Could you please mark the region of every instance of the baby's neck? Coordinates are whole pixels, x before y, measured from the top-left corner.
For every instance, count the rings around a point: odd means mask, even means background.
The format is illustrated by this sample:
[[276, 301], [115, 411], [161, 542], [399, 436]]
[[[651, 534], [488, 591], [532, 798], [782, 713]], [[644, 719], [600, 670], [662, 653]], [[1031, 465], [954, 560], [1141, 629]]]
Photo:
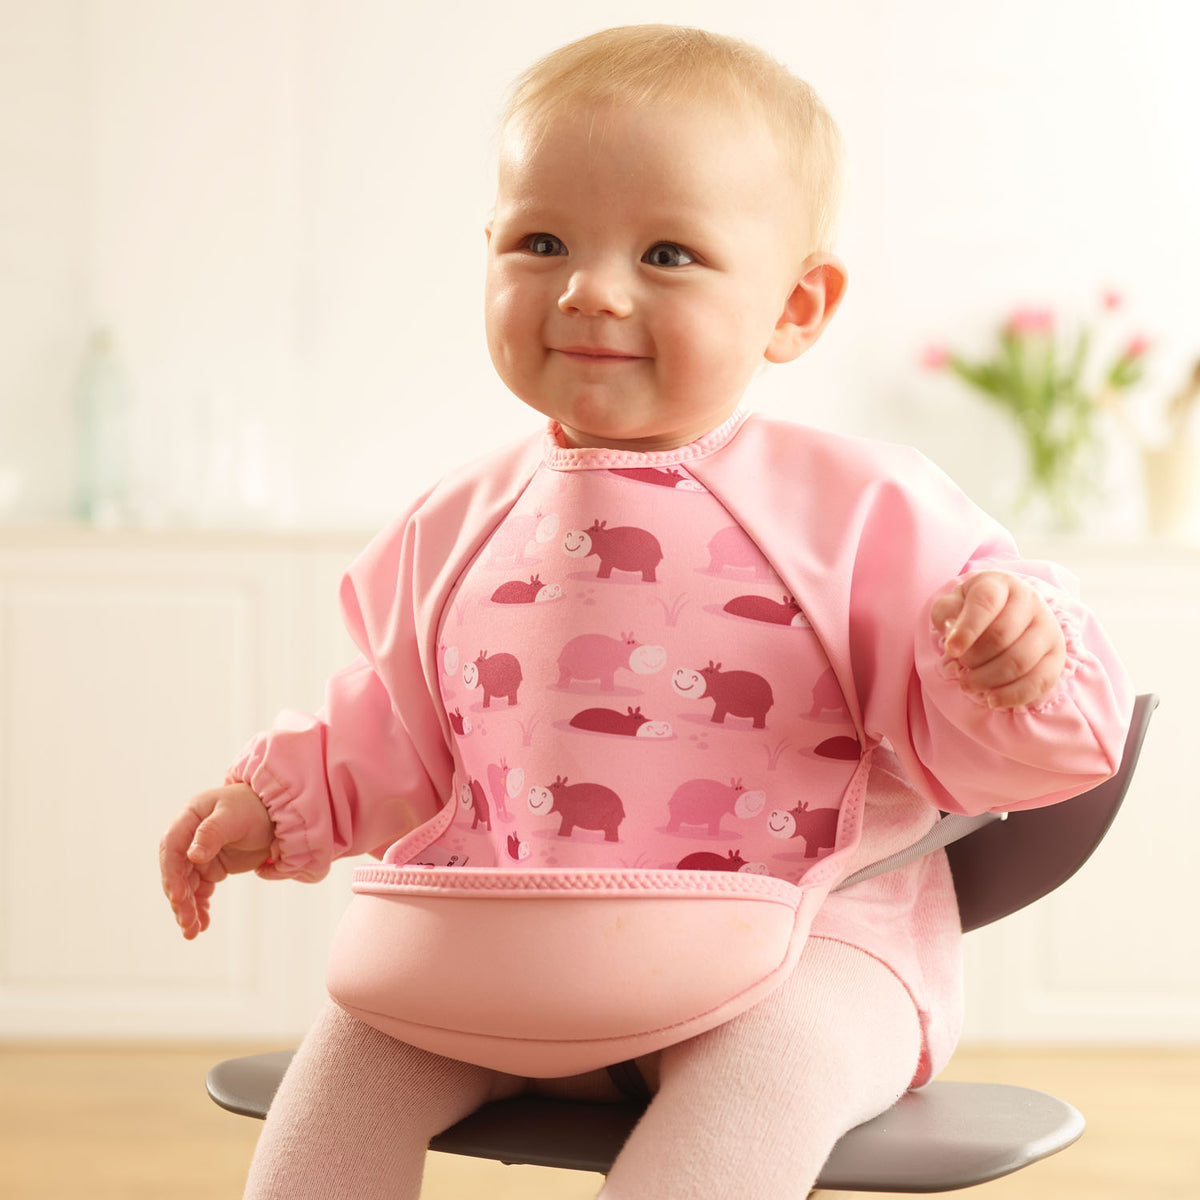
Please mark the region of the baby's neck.
[[596, 436], [575, 428], [552, 422], [555, 439], [561, 447], [569, 449], [604, 449], [632, 453], [655, 453], [672, 451], [695, 443], [718, 431], [740, 423], [746, 413], [740, 403], [727, 414], [696, 426], [644, 437], [616, 438]]
[[707, 423], [693, 430], [676, 434], [625, 439], [603, 438], [593, 437], [555, 421], [551, 422], [550, 429], [554, 442], [561, 448], [567, 450], [605, 450], [617, 453], [638, 454], [655, 454], [668, 453], [709, 440], [717, 442], [726, 440], [746, 418], [749, 411], [740, 403], [731, 413], [719, 421]]

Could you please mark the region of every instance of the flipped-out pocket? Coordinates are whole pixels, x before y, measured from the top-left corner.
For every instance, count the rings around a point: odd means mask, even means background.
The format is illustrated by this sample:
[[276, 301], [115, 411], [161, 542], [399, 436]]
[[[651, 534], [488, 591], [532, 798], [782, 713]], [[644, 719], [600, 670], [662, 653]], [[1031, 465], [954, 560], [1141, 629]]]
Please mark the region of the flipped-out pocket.
[[754, 1004], [786, 979], [798, 957], [826, 888], [796, 886], [769, 876], [718, 872], [566, 869], [520, 872], [476, 868], [400, 867], [383, 865], [356, 871], [353, 897], [334, 940], [327, 979], [331, 998], [352, 1014], [386, 1033], [429, 1050], [523, 1076], [547, 1077], [574, 1074], [660, 1048], [714, 1027]]

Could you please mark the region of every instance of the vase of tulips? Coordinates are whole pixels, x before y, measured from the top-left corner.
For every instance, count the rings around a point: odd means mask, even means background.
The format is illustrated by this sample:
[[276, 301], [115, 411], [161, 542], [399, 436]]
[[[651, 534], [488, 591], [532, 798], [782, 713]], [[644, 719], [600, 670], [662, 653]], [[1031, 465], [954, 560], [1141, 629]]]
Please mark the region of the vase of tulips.
[[[1023, 510], [1039, 502], [1047, 511], [1051, 527], [1059, 533], [1077, 529], [1089, 497], [1095, 493], [1100, 452], [1099, 415], [1142, 378], [1149, 341], [1138, 335], [1105, 352], [1094, 326], [1065, 327], [1053, 311], [1043, 308], [1018, 308], [997, 328], [990, 351], [976, 358], [942, 347], [931, 347], [925, 351], [925, 366], [948, 371], [1012, 418], [1025, 450], [1027, 467], [1026, 485], [1019, 502]], [[1120, 307], [1120, 297], [1110, 292], [1103, 299], [1103, 308], [1108, 312]]]

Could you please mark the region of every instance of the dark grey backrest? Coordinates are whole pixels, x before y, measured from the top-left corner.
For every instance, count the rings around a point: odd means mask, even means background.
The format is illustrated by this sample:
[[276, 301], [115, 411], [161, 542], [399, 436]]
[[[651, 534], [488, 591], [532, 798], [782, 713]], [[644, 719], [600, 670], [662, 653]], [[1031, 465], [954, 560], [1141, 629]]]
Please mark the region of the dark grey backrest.
[[1046, 807], [1010, 813], [1005, 820], [992, 822], [945, 848], [956, 888], [962, 926], [965, 932], [993, 922], [1028, 905], [1060, 886], [1086, 862], [1107, 832], [1128, 789], [1151, 715], [1159, 702], [1154, 694], [1137, 697], [1119, 771], [1111, 779], [1076, 797]]

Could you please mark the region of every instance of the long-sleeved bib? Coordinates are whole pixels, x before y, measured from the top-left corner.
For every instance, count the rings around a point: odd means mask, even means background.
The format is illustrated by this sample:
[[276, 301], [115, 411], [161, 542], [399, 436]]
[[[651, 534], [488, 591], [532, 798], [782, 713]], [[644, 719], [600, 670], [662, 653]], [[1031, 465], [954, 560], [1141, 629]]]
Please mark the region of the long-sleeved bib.
[[[361, 947], [364, 965], [408, 955], [414, 984], [431, 968], [417, 1024], [481, 1016], [478, 998], [435, 982], [436, 970], [511, 945], [534, 996], [548, 960], [542, 945], [521, 939], [522, 904], [559, 871], [579, 894], [621, 887], [620, 871], [649, 872], [665, 894], [749, 898], [768, 915], [796, 899], [793, 949], [806, 933], [844, 940], [885, 961], [911, 990], [926, 1034], [919, 1084], [945, 1062], [959, 1030], [960, 940], [952, 882], [942, 853], [829, 895], [839, 879], [918, 840], [942, 811], [976, 813], [1045, 805], [1081, 792], [1116, 770], [1133, 696], [1114, 651], [1060, 568], [1020, 558], [1008, 534], [914, 451], [739, 414], [697, 442], [669, 453], [638, 454], [566, 448], [555, 428], [449, 476], [369, 546], [342, 583], [343, 612], [361, 657], [330, 680], [318, 714], [287, 713], [248, 746], [228, 777], [249, 783], [271, 811], [278, 845], [264, 876], [319, 878], [337, 855], [386, 850], [383, 892], [405, 867], [404, 902], [416, 923], [394, 947]], [[1068, 660], [1058, 687], [1030, 709], [995, 711], [959, 690], [928, 614], [935, 595], [969, 572], [992, 568], [1020, 574], [1044, 595], [1066, 635]], [[439, 901], [421, 882], [459, 861], [463, 886], [495, 901], [447, 942], [455, 901]], [[534, 1037], [564, 1006], [526, 1013], [498, 987], [485, 995], [484, 1020], [526, 1020]], [[644, 923], [665, 957], [688, 948], [690, 907], [678, 919]], [[586, 941], [573, 942], [568, 918], [554, 935], [584, 981], [577, 1004], [587, 1006]], [[732, 942], [702, 946], [696, 969], [720, 978]], [[628, 984], [631, 1020], [653, 1005]]]

